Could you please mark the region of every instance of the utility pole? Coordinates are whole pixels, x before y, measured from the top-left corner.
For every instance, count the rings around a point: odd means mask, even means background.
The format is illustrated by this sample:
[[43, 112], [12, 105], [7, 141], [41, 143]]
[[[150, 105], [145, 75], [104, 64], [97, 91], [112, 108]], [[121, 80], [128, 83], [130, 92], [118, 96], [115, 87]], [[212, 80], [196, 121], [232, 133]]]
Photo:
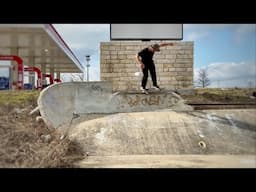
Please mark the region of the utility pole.
[[251, 90], [252, 86], [252, 81], [250, 79], [248, 82], [248, 88], [250, 88]]
[[89, 81], [89, 70], [90, 64], [89, 63], [90, 59], [90, 55], [86, 55], [86, 59], [87, 63], [86, 68], [87, 66], [87, 81]]

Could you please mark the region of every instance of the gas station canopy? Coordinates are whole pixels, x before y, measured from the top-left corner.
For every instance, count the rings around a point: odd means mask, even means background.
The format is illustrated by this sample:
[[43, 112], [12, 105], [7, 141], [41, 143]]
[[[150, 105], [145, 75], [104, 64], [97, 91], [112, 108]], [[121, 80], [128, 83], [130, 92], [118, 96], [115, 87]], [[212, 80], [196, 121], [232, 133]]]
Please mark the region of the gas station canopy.
[[58, 33], [54, 27], [50, 24], [0, 24], [0, 55], [17, 55], [23, 60], [23, 64], [27, 66], [31, 66], [40, 68], [47, 73], [51, 72], [62, 73], [83, 73], [83, 67], [82, 65]]

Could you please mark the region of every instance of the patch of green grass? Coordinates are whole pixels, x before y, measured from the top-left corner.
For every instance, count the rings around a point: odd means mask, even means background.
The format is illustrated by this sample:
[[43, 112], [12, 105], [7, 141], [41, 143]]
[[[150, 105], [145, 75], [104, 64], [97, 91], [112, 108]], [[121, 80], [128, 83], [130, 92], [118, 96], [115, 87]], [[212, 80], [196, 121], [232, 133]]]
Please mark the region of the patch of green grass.
[[9, 91], [0, 91], [0, 105], [21, 105], [32, 104], [32, 105], [36, 104], [37, 100], [38, 97], [40, 92], [38, 91], [24, 90], [20, 91], [16, 90], [13, 90]]

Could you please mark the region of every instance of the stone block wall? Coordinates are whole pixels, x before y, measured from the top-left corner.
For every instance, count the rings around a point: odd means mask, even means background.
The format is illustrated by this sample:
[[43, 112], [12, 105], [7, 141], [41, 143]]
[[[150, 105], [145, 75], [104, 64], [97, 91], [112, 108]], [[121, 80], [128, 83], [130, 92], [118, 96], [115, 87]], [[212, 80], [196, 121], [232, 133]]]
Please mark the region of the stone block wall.
[[[156, 41], [145, 42], [137, 41], [113, 41], [109, 42], [101, 42], [100, 47], [100, 75], [101, 81], [111, 81], [113, 84], [113, 91], [122, 91], [139, 90], [141, 82], [141, 76], [135, 76], [135, 72], [141, 71], [138, 66], [135, 59], [135, 55], [142, 49], [152, 44], [162, 42]], [[155, 53], [153, 58], [156, 66], [156, 70], [158, 85], [167, 89], [193, 88], [193, 50], [194, 42], [166, 41], [163, 42], [173, 42], [174, 46], [161, 47], [161, 51]], [[151, 77], [149, 72], [147, 87], [148, 88], [152, 87], [152, 82]]]

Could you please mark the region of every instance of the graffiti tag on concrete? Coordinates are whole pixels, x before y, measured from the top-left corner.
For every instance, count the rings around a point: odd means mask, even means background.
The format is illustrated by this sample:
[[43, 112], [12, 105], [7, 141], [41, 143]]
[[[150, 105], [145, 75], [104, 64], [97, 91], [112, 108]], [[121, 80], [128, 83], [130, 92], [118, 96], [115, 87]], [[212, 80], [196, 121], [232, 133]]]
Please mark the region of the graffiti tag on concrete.
[[103, 90], [101, 86], [92, 84], [91, 87], [92, 91], [98, 92], [98, 94], [102, 94]]
[[152, 105], [156, 106], [165, 105], [166, 107], [166, 103], [168, 106], [172, 106], [175, 105], [178, 101], [178, 99], [170, 95], [171, 96], [163, 95], [156, 95], [142, 96], [136, 95], [134, 96], [125, 96], [125, 99], [130, 107], [135, 107], [139, 105], [146, 106], [152, 106]]

